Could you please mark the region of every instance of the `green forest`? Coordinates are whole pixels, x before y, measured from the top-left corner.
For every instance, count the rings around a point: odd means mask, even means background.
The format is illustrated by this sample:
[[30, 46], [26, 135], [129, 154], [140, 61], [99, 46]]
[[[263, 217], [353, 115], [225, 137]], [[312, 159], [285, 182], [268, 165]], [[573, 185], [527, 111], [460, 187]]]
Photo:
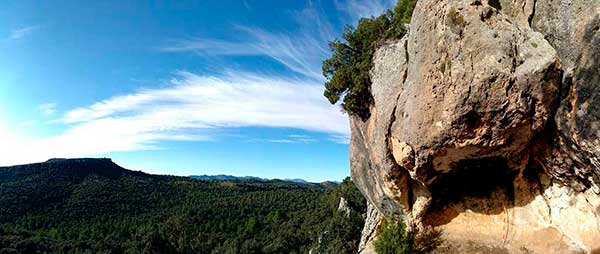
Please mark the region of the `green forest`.
[[[356, 251], [364, 221], [365, 201], [349, 178], [338, 184], [302, 184], [275, 180], [271, 181], [244, 180], [232, 181], [206, 181], [183, 177], [152, 175], [124, 169], [107, 159], [76, 159], [72, 160], [53, 160], [43, 163], [0, 168], [0, 253], [284, 253], [307, 253], [312, 249], [314, 253], [352, 253]], [[346, 199], [351, 210], [349, 214], [337, 210], [341, 196]]]

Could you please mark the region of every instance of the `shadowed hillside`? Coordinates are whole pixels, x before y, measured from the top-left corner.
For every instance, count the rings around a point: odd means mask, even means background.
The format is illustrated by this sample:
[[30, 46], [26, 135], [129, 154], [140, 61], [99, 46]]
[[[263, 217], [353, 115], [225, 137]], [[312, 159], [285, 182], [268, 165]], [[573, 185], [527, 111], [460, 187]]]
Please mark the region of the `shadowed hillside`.
[[[336, 187], [327, 188], [322, 185], [275, 181], [238, 180], [234, 181], [205, 181], [184, 177], [152, 175], [125, 169], [115, 164], [109, 159], [54, 159], [43, 163], [0, 168], [0, 253], [256, 253], [306, 253], [311, 249], [327, 250], [331, 253], [351, 253], [356, 249], [362, 226], [365, 201], [348, 179]], [[337, 210], [340, 198], [344, 196], [352, 210], [349, 216]]]

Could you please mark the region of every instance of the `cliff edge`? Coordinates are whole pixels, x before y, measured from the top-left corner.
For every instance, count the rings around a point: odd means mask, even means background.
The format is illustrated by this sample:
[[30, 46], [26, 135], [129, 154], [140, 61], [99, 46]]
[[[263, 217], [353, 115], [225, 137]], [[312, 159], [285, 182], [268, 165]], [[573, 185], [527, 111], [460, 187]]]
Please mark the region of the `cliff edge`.
[[401, 40], [386, 43], [376, 51], [371, 72], [371, 91], [374, 100], [368, 120], [350, 117], [351, 135], [350, 155], [352, 178], [372, 206], [361, 244], [364, 253], [373, 252], [370, 243], [382, 216], [400, 216], [419, 237], [425, 237], [432, 232], [439, 232], [442, 243], [433, 253], [600, 253], [600, 110], [600, 26], [600, 0], [455, 0], [449, 1], [419, 0], [414, 11], [408, 34]]

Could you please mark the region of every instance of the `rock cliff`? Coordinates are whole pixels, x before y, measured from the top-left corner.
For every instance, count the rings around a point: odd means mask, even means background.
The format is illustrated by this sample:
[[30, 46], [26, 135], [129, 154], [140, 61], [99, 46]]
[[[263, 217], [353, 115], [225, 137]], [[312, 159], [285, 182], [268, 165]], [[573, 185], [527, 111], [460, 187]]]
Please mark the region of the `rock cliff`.
[[434, 253], [600, 253], [600, 110], [600, 0], [420, 0], [415, 9], [408, 34], [401, 40], [386, 43], [375, 52], [371, 74], [373, 103], [370, 109], [372, 115], [365, 121], [352, 116], [350, 122], [352, 135], [350, 149], [352, 178], [373, 206], [361, 246], [368, 246], [381, 216], [400, 216], [418, 236], [424, 237], [430, 232], [440, 232], [443, 242]]

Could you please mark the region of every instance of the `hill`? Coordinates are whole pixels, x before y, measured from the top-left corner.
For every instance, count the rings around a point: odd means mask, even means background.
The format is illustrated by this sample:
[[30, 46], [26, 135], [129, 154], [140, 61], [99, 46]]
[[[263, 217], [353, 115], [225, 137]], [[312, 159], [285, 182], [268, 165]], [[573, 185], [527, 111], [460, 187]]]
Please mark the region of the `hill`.
[[326, 181], [319, 183], [313, 182], [309, 182], [303, 179], [298, 178], [290, 179], [269, 179], [251, 176], [243, 176], [221, 175], [192, 175], [188, 176], [194, 179], [210, 181], [257, 181], [261, 182], [274, 181], [279, 181], [295, 183], [308, 185], [315, 188], [332, 188], [338, 185], [338, 183], [331, 181]]
[[[183, 177], [155, 175], [124, 169], [108, 159], [54, 159], [43, 163], [0, 168], [0, 253], [307, 253], [310, 249], [326, 251], [333, 253], [353, 253], [356, 249], [363, 221], [362, 215], [365, 211], [365, 201], [349, 179], [332, 188], [277, 180], [271, 181], [206, 181]], [[341, 197], [347, 199], [353, 211], [348, 217], [337, 209]]]
[[188, 177], [200, 180], [205, 180], [209, 181], [216, 180], [221, 181], [225, 180], [234, 181], [238, 180], [263, 181], [268, 181], [268, 179], [250, 176], [245, 176], [239, 177], [241, 176], [223, 175], [192, 175]]

